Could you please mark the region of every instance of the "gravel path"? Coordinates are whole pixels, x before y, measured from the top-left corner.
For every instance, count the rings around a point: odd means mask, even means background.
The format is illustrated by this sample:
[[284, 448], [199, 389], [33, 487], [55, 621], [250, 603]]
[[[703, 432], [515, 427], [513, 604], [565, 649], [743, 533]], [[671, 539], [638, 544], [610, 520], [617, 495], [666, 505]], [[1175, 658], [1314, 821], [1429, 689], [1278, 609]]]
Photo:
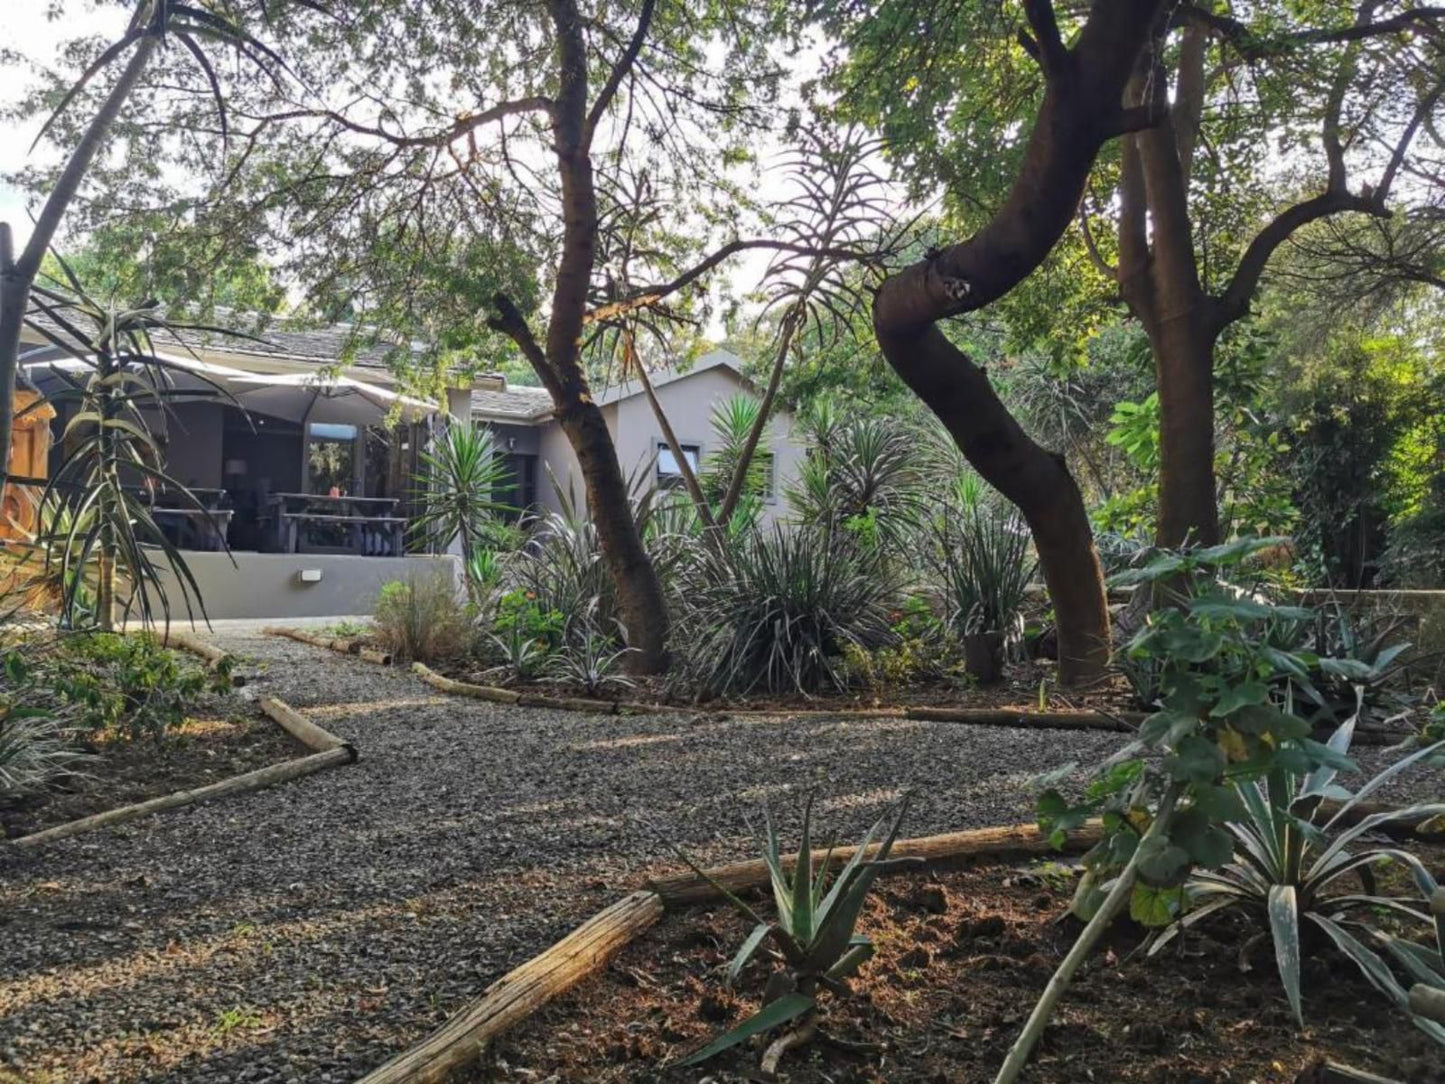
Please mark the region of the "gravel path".
[[973, 728], [897, 720], [729, 719], [692, 715], [617, 719], [529, 710], [441, 696], [406, 672], [386, 670], [289, 641], [230, 632], [219, 640], [254, 661], [244, 696], [277, 695], [361, 748], [361, 762], [283, 786], [159, 816], [68, 841], [24, 859], [0, 853], [0, 1084], [99, 1081], [351, 1081], [422, 1036], [491, 982], [640, 881], [649, 868], [674, 865], [661, 834], [709, 862], [752, 855], [747, 818], [766, 802], [792, 813], [816, 789], [820, 821], [847, 839], [860, 833], [905, 787], [917, 790], [907, 835], [1030, 819], [1029, 775], [1066, 759], [1099, 759], [1118, 746], [1117, 734]]

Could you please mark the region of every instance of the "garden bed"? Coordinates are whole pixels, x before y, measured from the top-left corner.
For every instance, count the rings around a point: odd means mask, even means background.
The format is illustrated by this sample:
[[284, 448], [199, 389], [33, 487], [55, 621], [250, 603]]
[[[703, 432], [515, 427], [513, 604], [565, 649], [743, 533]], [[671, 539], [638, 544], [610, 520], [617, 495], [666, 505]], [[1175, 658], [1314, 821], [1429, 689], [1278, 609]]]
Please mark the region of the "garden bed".
[[[1418, 1084], [1445, 1079], [1438, 1048], [1372, 991], [1349, 962], [1328, 953], [1306, 955], [1306, 1030], [1298, 1030], [1283, 997], [1267, 940], [1239, 966], [1245, 926], [1226, 919], [1199, 928], [1151, 960], [1138, 953], [1141, 930], [1120, 925], [1084, 970], [1053, 1021], [1029, 1070], [1029, 1081], [1290, 1081], [1321, 1057]], [[870, 898], [859, 927], [878, 947], [846, 1000], [829, 999], [824, 1020], [831, 1034], [848, 1042], [882, 1046], [880, 1051], [861, 1053], [819, 1044], [786, 1057], [780, 1073], [795, 1084], [844, 1080], [929, 1084], [990, 1079], [1079, 926], [1065, 914], [1074, 875], [1060, 860], [1022, 864], [989, 864], [889, 879]], [[672, 1070], [664, 1067], [756, 1009], [768, 968], [752, 963], [735, 991], [725, 986], [721, 975], [749, 925], [723, 904], [673, 913], [617, 955], [606, 969], [502, 1039], [468, 1079], [584, 1081], [738, 1081], [754, 1079], [758, 1053], [742, 1047], [700, 1067]], [[1437, 871], [1445, 862], [1445, 847], [1429, 844], [1418, 851]]]
[[13, 839], [91, 815], [187, 789], [193, 789], [306, 754], [308, 749], [265, 716], [200, 717], [192, 718], [158, 740], [128, 740], [107, 734], [85, 744], [85, 749], [93, 756], [77, 765], [78, 770], [44, 790], [0, 805], [0, 836]]

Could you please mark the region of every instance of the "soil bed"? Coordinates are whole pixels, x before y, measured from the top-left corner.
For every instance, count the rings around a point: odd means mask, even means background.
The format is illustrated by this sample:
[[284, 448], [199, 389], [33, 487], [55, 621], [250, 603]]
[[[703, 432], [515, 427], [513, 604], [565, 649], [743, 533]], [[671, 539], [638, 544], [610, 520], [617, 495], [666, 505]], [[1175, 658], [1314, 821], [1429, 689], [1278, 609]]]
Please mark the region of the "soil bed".
[[[1239, 948], [1250, 932], [1242, 918], [1207, 922], [1151, 960], [1136, 952], [1143, 931], [1121, 925], [1106, 948], [1086, 965], [1058, 1011], [1028, 1072], [1029, 1081], [1288, 1082], [1320, 1056], [1414, 1084], [1445, 1081], [1441, 1051], [1369, 987], [1349, 962], [1330, 952], [1308, 954], [1304, 966], [1307, 1029], [1299, 1032], [1282, 994], [1267, 940], [1240, 967]], [[825, 999], [824, 1027], [838, 1039], [882, 1046], [880, 1053], [858, 1054], [818, 1044], [785, 1056], [778, 1078], [800, 1084], [846, 1081], [933, 1084], [990, 1080], [1079, 926], [1064, 915], [1073, 880], [1067, 866], [1036, 862], [1026, 866], [990, 864], [886, 880], [870, 901], [859, 926], [878, 946], [847, 1000]], [[728, 908], [679, 912], [623, 951], [604, 971], [503, 1039], [472, 1081], [753, 1081], [759, 1052], [744, 1045], [696, 1068], [669, 1070], [664, 1067], [756, 1009], [770, 964], [750, 963], [736, 991], [726, 987], [722, 974], [749, 927]], [[1419, 853], [1438, 873], [1445, 862], [1445, 848], [1432, 845]]]
[[193, 789], [310, 752], [265, 716], [234, 716], [230, 718], [194, 717], [159, 740], [125, 740], [103, 736], [81, 746], [92, 755], [72, 774], [45, 791], [0, 804], [0, 838], [16, 838], [80, 818], [187, 789]]

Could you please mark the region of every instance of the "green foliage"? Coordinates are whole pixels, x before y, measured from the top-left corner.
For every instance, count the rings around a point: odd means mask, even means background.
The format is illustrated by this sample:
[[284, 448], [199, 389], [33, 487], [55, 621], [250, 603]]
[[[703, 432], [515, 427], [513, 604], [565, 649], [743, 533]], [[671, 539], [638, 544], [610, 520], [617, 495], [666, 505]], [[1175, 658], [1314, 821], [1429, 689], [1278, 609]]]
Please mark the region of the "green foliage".
[[970, 473], [962, 477], [950, 502], [935, 523], [931, 557], [935, 575], [948, 609], [947, 624], [957, 636], [988, 632], [1002, 632], [1008, 642], [1017, 643], [1023, 636], [1022, 606], [1036, 565], [1030, 556], [1031, 536], [1019, 514], [988, 498], [977, 476]]
[[476, 637], [473, 626], [451, 576], [444, 573], [385, 583], [378, 596], [374, 616], [378, 638], [385, 647], [400, 658], [425, 662], [457, 656], [470, 649]]
[[73, 709], [67, 717], [76, 729], [93, 732], [105, 732], [131, 738], [158, 738], [185, 722], [191, 704], [202, 694], [230, 689], [230, 675], [222, 669], [211, 673], [197, 667], [184, 665], [176, 653], [163, 648], [149, 635], [127, 636], [109, 633], [78, 633], [61, 637], [53, 651], [46, 652], [37, 666], [42, 688], [60, 704]]
[[1111, 427], [1105, 438], [1106, 444], [1120, 448], [1136, 469], [1149, 472], [1157, 471], [1160, 457], [1160, 407], [1158, 395], [1156, 391], [1139, 403], [1124, 401], [1117, 404], [1109, 420]]
[[0, 649], [0, 669], [5, 679], [0, 691], [0, 799], [19, 797], [42, 789], [53, 780], [69, 773], [86, 758], [72, 746], [60, 709], [43, 706], [37, 686], [38, 675], [23, 644]]
[[[418, 497], [423, 509], [411, 522], [411, 531], [439, 551], [459, 541], [470, 593], [480, 588], [470, 579], [479, 554], [495, 543], [500, 513], [516, 511], [492, 499], [492, 495], [507, 486], [510, 475], [496, 445], [491, 427], [455, 420], [441, 431], [430, 448], [421, 454], [423, 469], [417, 476]], [[483, 575], [487, 571], [484, 564], [475, 570]]]
[[766, 838], [763, 855], [777, 912], [771, 921], [763, 919], [750, 905], [710, 877], [689, 860], [688, 865], [712, 883], [741, 914], [756, 924], [728, 966], [728, 979], [734, 983], [765, 942], [773, 947], [783, 962], [781, 981], [770, 982], [770, 989], [785, 991], [769, 999], [759, 1012], [680, 1062], [680, 1067], [699, 1064], [755, 1035], [817, 1013], [820, 992], [845, 993], [844, 982], [872, 957], [873, 947], [869, 939], [856, 933], [856, 924], [874, 880], [882, 870], [901, 861], [888, 858], [908, 808], [907, 798], [894, 810], [884, 814], [871, 828], [831, 881], [832, 847], [819, 859], [812, 845], [811, 800], [804, 812], [801, 843], [794, 866], [787, 869], [772, 818], [765, 814]]
[[890, 548], [898, 546], [921, 524], [924, 505], [924, 462], [917, 433], [889, 418], [854, 415], [842, 420], [832, 406], [822, 402], [807, 421], [813, 446], [786, 494], [793, 513], [802, 524], [827, 531], [844, 530], [856, 536], [864, 546]]
[[[1213, 915], [1241, 910], [1257, 920], [1272, 939], [1281, 980], [1296, 1019], [1303, 1025], [1300, 962], [1310, 943], [1301, 932], [1311, 923], [1360, 970], [1365, 979], [1400, 1008], [1408, 1007], [1407, 992], [1385, 960], [1391, 958], [1418, 982], [1421, 947], [1370, 922], [1379, 915], [1401, 916], [1428, 931], [1434, 928], [1430, 916], [1412, 901], [1377, 892], [1375, 877], [1381, 866], [1403, 866], [1426, 902], [1438, 887], [1426, 866], [1413, 854], [1399, 847], [1368, 845], [1368, 835], [1395, 820], [1445, 813], [1445, 802], [1362, 816], [1351, 826], [1348, 814], [1366, 797], [1410, 766], [1445, 748], [1445, 741], [1417, 751], [1388, 767], [1352, 794], [1335, 784], [1353, 736], [1357, 717], [1351, 717], [1336, 730], [1327, 745], [1330, 754], [1306, 772], [1277, 763], [1263, 779], [1234, 781], [1221, 795], [1231, 810], [1225, 826], [1233, 839], [1225, 845], [1234, 858], [1209, 870], [1196, 872], [1182, 887], [1188, 911], [1157, 938], [1149, 951], [1157, 952], [1178, 933]], [[1417, 1018], [1416, 1024], [1444, 1044], [1445, 1027]], [[1340, 882], [1353, 875], [1362, 882], [1362, 892], [1338, 891]], [[1436, 955], [1432, 982], [1445, 985], [1445, 971]], [[1324, 818], [1322, 800], [1328, 797], [1341, 803], [1331, 816]], [[1201, 810], [1192, 820], [1206, 832], [1207, 814]], [[1386, 959], [1360, 939], [1359, 934], [1386, 950]]]
[[627, 657], [633, 650], [618, 642], [618, 637], [602, 630], [595, 621], [595, 603], [587, 612], [567, 622], [560, 647], [548, 658], [546, 664], [547, 680], [583, 688], [589, 696], [597, 696], [609, 691], [634, 688], [634, 683], [619, 673]]
[[704, 546], [680, 573], [678, 595], [686, 608], [677, 623], [676, 642], [687, 646], [678, 661], [707, 692], [743, 694], [755, 691], [808, 693], [846, 687], [849, 675], [843, 654], [849, 644], [868, 651], [892, 640], [889, 616], [897, 594], [894, 576], [876, 550], [859, 546], [840, 530], [775, 528], [745, 534], [728, 546]]
[[[62, 372], [67, 387], [50, 398], [53, 403], [75, 405], [60, 437], [61, 457], [40, 499], [41, 522], [32, 548], [43, 560], [42, 576], [59, 586], [62, 622], [73, 629], [93, 624], [112, 629], [121, 590], [130, 590], [122, 609], [147, 627], [171, 615], [171, 601], [158, 557], [170, 569], [188, 614], [203, 606], [199, 588], [180, 552], [157, 525], [144, 492], [162, 490], [179, 499], [182, 506], [209, 521], [210, 515], [189, 490], [164, 472], [160, 436], [168, 420], [171, 401], [183, 393], [173, 385], [177, 365], [155, 354], [152, 334], [211, 330], [166, 322], [150, 301], [134, 308], [118, 308], [93, 301], [63, 261], [56, 261], [67, 276], [68, 292], [36, 285], [31, 302], [61, 333], [27, 315], [29, 327], [75, 360], [76, 372]], [[215, 395], [226, 396], [220, 387], [188, 370], [189, 377], [210, 384]]]
[[1074, 901], [1080, 914], [1091, 915], [1102, 900], [1104, 881], [1134, 856], [1164, 794], [1179, 810], [1138, 854], [1134, 914], [1151, 922], [1166, 919], [1184, 901], [1180, 890], [1193, 870], [1215, 870], [1232, 857], [1226, 826], [1243, 816], [1235, 787], [1256, 780], [1353, 766], [1340, 751], [1311, 738], [1312, 726], [1293, 710], [1294, 690], [1309, 688], [1311, 657], [1273, 645], [1268, 633], [1280, 623], [1311, 620], [1309, 610], [1274, 605], [1231, 586], [1221, 576], [1276, 540], [1246, 539], [1192, 551], [1161, 553], [1143, 567], [1120, 574], [1113, 581], [1152, 588], [1162, 602], [1126, 649], [1130, 659], [1147, 660], [1157, 678], [1157, 699], [1137, 738], [1097, 770], [1081, 801], [1072, 804], [1055, 789], [1046, 790], [1039, 805], [1041, 827], [1060, 833], [1101, 812], [1107, 838], [1085, 858], [1086, 872]]

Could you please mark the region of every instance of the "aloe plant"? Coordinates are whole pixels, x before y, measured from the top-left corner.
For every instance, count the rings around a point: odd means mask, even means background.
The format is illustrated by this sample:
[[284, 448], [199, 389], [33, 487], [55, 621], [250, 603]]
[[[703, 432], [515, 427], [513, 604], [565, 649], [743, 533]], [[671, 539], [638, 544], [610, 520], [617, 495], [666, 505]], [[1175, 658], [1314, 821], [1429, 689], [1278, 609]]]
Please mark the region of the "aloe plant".
[[[786, 868], [772, 817], [767, 816], [764, 856], [777, 913], [770, 921], [692, 863], [688, 863], [755, 925], [728, 966], [728, 979], [735, 982], [744, 968], [768, 944], [784, 967], [769, 980], [767, 1001], [757, 1013], [681, 1061], [678, 1066], [696, 1065], [753, 1037], [794, 1023], [798, 1026], [768, 1048], [762, 1067], [772, 1073], [782, 1052], [809, 1039], [815, 1034], [821, 993], [846, 994], [844, 983], [874, 954], [873, 944], [855, 928], [872, 883], [883, 869], [912, 859], [890, 860], [889, 855], [907, 811], [908, 798], [878, 819], [831, 881], [833, 846], [818, 859], [812, 846], [811, 800], [805, 810], [800, 848], [792, 870]], [[868, 851], [880, 833], [883, 837], [875, 852]]]

